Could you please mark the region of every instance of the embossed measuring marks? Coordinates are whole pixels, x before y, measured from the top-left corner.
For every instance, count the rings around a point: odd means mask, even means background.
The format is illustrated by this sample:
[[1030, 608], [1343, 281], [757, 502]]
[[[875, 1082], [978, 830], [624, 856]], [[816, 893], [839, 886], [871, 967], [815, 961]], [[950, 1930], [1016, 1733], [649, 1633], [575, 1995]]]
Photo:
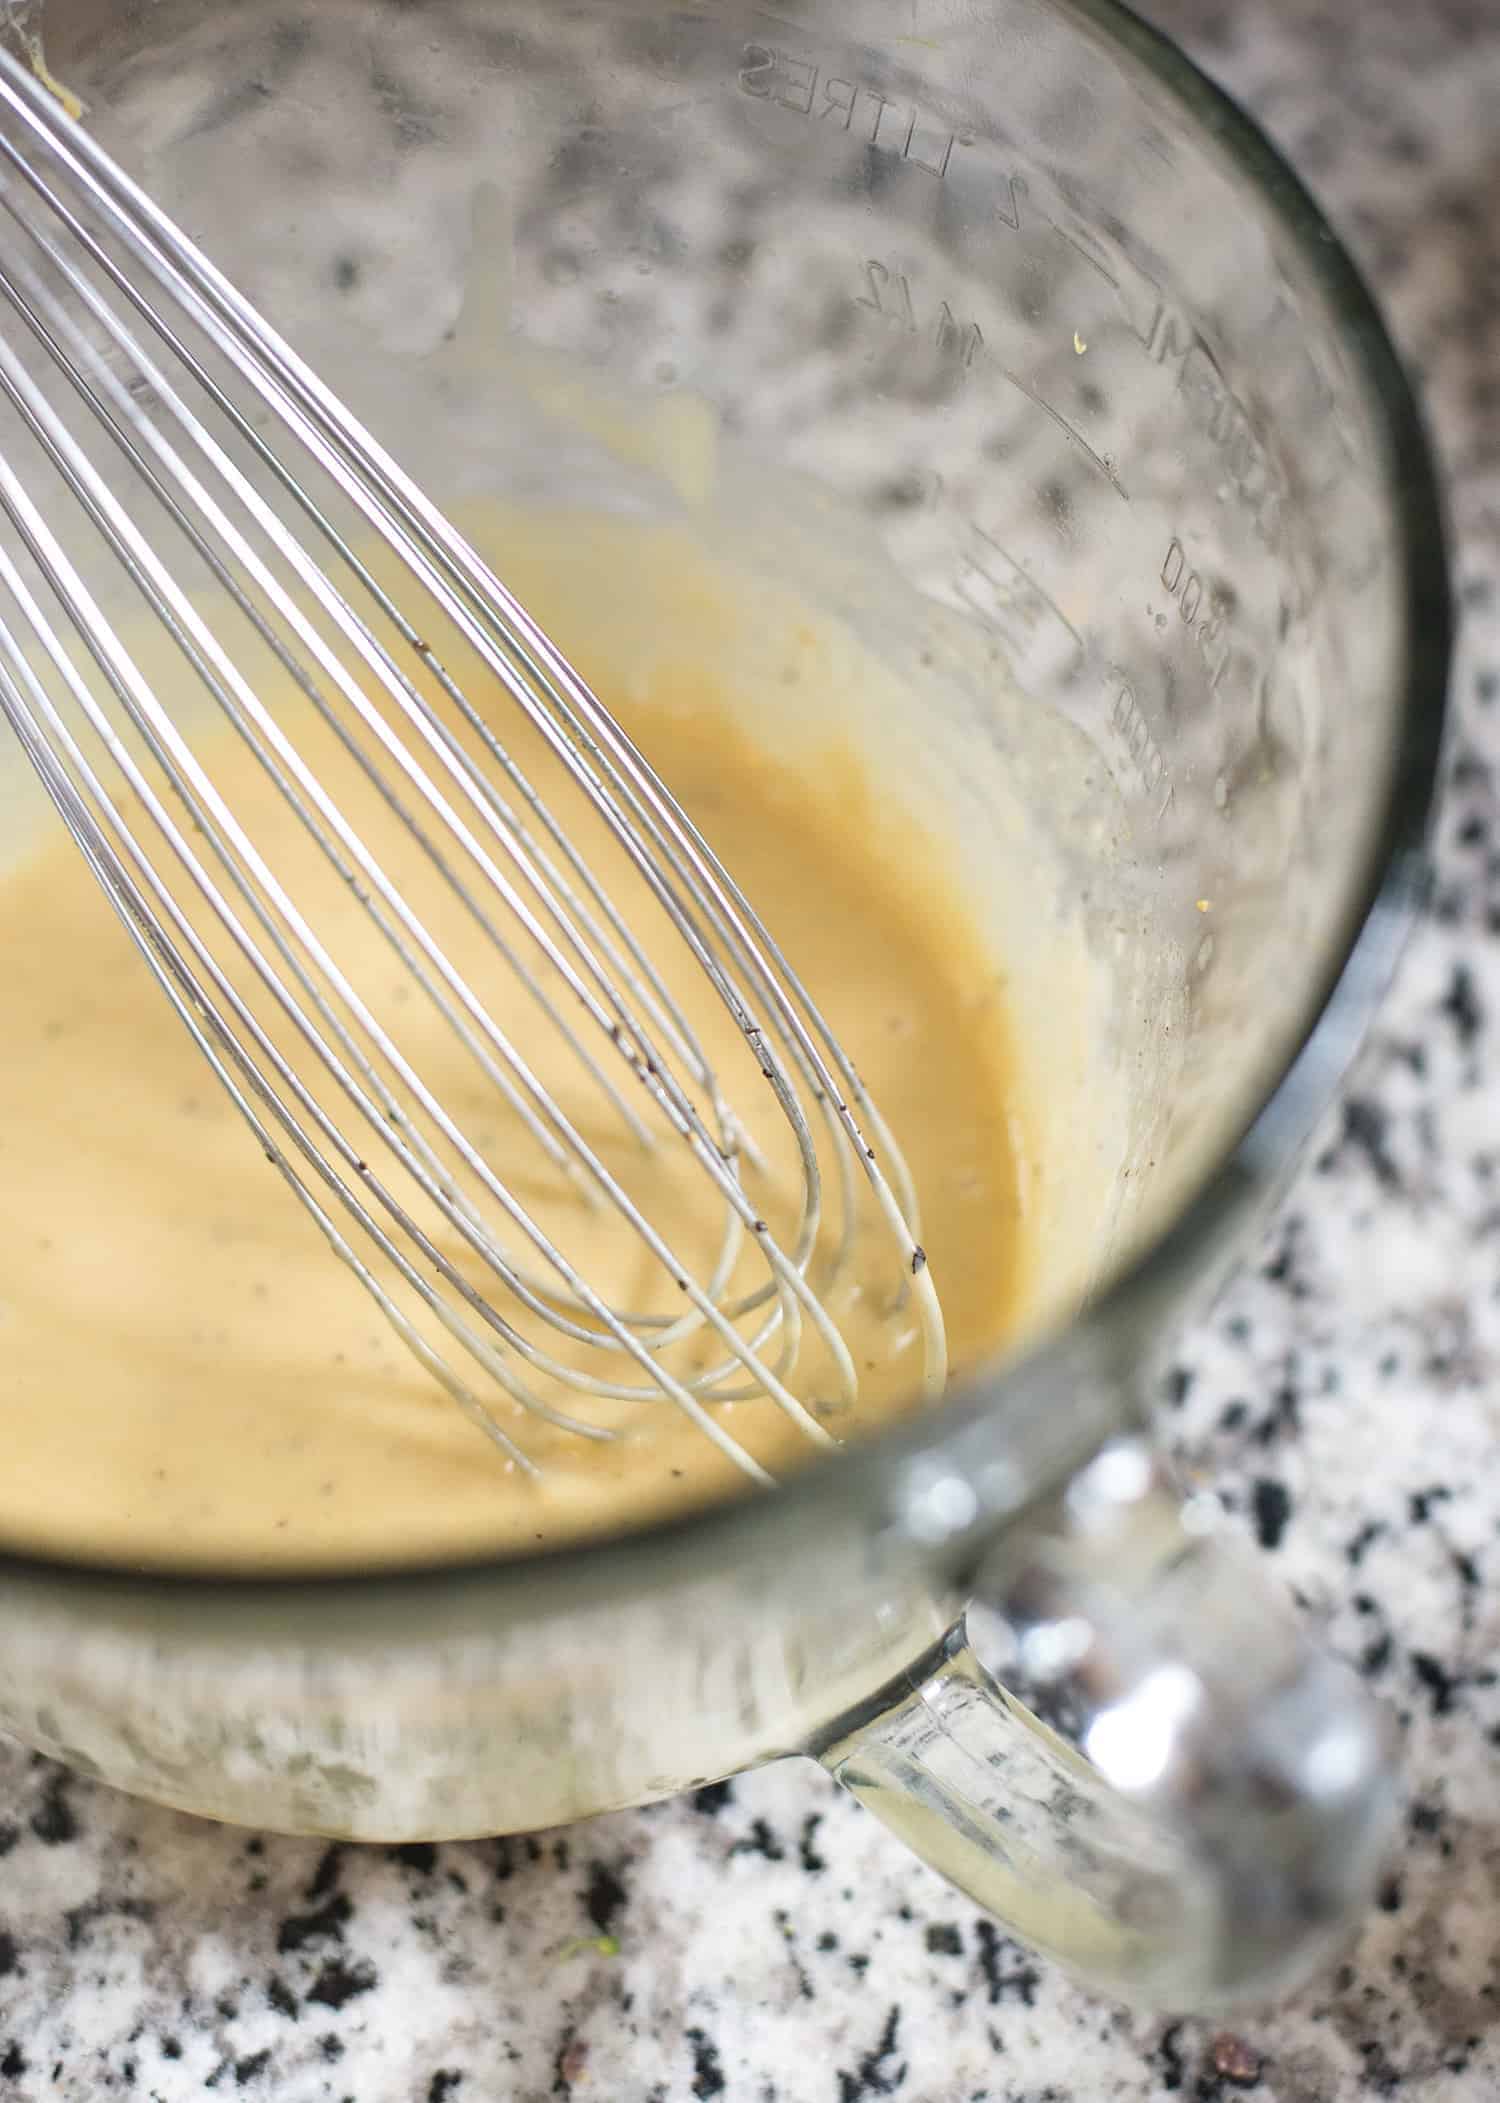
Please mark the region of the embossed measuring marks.
[[[1284, 481], [1255, 433], [1252, 419], [1226, 382], [1211, 352], [1191, 324], [1140, 274], [1131, 293], [1084, 229], [1064, 225], [1035, 202], [1023, 175], [997, 176], [990, 206], [995, 222], [1019, 233], [1027, 223], [1044, 227], [1108, 287], [1131, 336], [1153, 364], [1175, 373], [1177, 390], [1216, 449], [1257, 533], [1269, 547], [1279, 544]], [[761, 9], [768, 33], [743, 45], [735, 80], [742, 94], [800, 117], [811, 127], [829, 127], [944, 183], [971, 142], [908, 95], [894, 96], [837, 68], [850, 60], [831, 62], [815, 51], [797, 46], [798, 28]], [[980, 327], [946, 298], [924, 295], [888, 259], [864, 258], [856, 304], [953, 355], [965, 372], [983, 362], [1029, 399], [1124, 502], [1130, 499], [1116, 468], [1066, 413], [986, 346]]]
[[[1058, 689], [1069, 673], [1089, 656], [1085, 638], [1058, 603], [993, 535], [973, 519], [966, 521], [952, 582], [957, 595], [1005, 645], [1012, 671], [1023, 689]], [[1131, 678], [1117, 665], [1106, 666], [1109, 700], [1101, 719], [1096, 703], [1071, 714], [1093, 738], [1114, 774], [1146, 799], [1152, 821], [1160, 825], [1176, 799], [1170, 768]]]
[[[947, 177], [956, 150], [968, 142], [925, 112], [918, 102], [887, 96], [881, 89], [833, 70], [821, 59], [769, 40], [744, 44], [736, 80], [742, 93], [820, 125], [827, 125], [942, 182]], [[965, 372], [981, 360], [1043, 413], [1124, 502], [1130, 500], [1116, 469], [1064, 412], [995, 355], [987, 355], [980, 324], [956, 311], [950, 300], [917, 294], [909, 275], [879, 257], [866, 257], [854, 303], [896, 329], [933, 346]], [[1021, 230], [1023, 203], [1029, 198], [1024, 178], [1013, 175], [999, 183], [994, 209], [996, 217], [1013, 231]], [[1109, 270], [1073, 236], [1040, 213], [1034, 214], [1112, 285], [1116, 282]]]
[[1193, 638], [1204, 666], [1210, 693], [1218, 693], [1231, 660], [1230, 607], [1224, 594], [1210, 586], [1190, 561], [1181, 539], [1173, 534], [1160, 569], [1159, 578], [1181, 621]]
[[[856, 294], [855, 304], [906, 334], [929, 343], [941, 354], [952, 358], [966, 371], [987, 348], [978, 322], [958, 319], [946, 298], [925, 309], [914, 294], [909, 274], [896, 270], [878, 258], [867, 258], [863, 265], [864, 291]], [[1109, 458], [1098, 451], [1067, 417], [1025, 380], [997, 358], [990, 357], [988, 366], [1042, 412], [1126, 503], [1129, 495]]]
[[1109, 484], [1119, 498], [1128, 503], [1128, 493], [1108, 458], [1096, 450], [1075, 426], [1053, 405], [1011, 369], [997, 363], [997, 370], [1059, 429], [1070, 443]]
[[877, 258], [867, 258], [862, 269], [867, 291], [857, 295], [854, 303], [909, 334], [926, 338], [942, 354], [954, 357], [967, 370], [983, 347], [983, 338], [978, 323], [957, 321], [947, 300], [940, 301], [934, 311], [919, 318], [908, 274], [894, 270]]
[[1176, 389], [1219, 456], [1229, 480], [1257, 536], [1271, 549], [1279, 546], [1286, 490], [1283, 477], [1255, 432], [1249, 412], [1231, 390], [1209, 348], [1189, 322], [1159, 297], [1144, 324], [1126, 313], [1127, 326], [1153, 364], [1176, 372]]
[[956, 594], [1006, 644], [1014, 671], [1023, 684], [1061, 676], [1084, 658], [1086, 648], [1084, 637], [1058, 604], [999, 540], [976, 519], [964, 521], [952, 582]]
[[[1284, 481], [1206, 342], [1152, 279], [1125, 263], [1086, 227], [1051, 216], [1021, 174], [983, 171], [988, 209], [995, 227], [1054, 236], [1107, 292], [1116, 328], [1123, 322], [1128, 343], [1163, 374], [1218, 460], [1224, 479], [1258, 538], [1275, 548], [1282, 532]], [[964, 157], [976, 141], [944, 121], [909, 86], [888, 89], [859, 74], [859, 55], [846, 51], [834, 59], [800, 42], [806, 30], [761, 9], [764, 34], [742, 46], [734, 83], [743, 96], [801, 121], [806, 138], [831, 131], [912, 170], [912, 181], [948, 185], [960, 174], [981, 175]], [[850, 261], [850, 298], [869, 323], [945, 362], [958, 380], [988, 374], [1022, 395], [1123, 505], [1131, 498], [1113, 459], [1083, 431], [1039, 376], [1013, 367], [958, 294], [930, 283], [888, 253]], [[1044, 587], [981, 520], [964, 516], [947, 589], [1005, 644], [1022, 684], [1061, 677], [1067, 684], [1093, 653], [1090, 644]], [[1159, 823], [1174, 804], [1173, 782], [1156, 724], [1149, 672], [1103, 659], [1098, 668], [1104, 691], [1086, 677], [1075, 695], [1094, 694], [1078, 711], [1117, 775], [1142, 797]], [[1166, 647], [1168, 621], [1187, 632], [1213, 697], [1256, 671], [1234, 622], [1235, 594], [1194, 563], [1186, 528], [1169, 532], [1165, 555], [1151, 553], [1152, 584], [1166, 595], [1168, 612], [1154, 621], [1157, 642]], [[892, 79], [886, 62], [872, 55], [868, 73]], [[1072, 347], [1082, 357], [1093, 331], [1086, 323]]]

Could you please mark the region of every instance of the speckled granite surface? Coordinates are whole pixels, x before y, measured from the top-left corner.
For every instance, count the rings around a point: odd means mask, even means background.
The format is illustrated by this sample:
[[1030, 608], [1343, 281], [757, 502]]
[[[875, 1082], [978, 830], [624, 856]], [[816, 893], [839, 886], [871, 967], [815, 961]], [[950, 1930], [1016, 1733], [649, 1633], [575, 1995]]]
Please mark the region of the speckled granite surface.
[[1172, 1428], [1184, 1466], [1219, 1492], [1402, 1718], [1412, 1791], [1407, 1834], [1374, 1918], [1344, 1967], [1290, 2012], [1225, 2032], [1130, 2018], [1087, 2000], [1025, 1958], [810, 1769], [768, 1770], [685, 1801], [534, 1841], [361, 1852], [228, 1832], [125, 1802], [0, 1742], [0, 2099], [271, 2097], [279, 2103], [530, 2103], [553, 2097], [628, 2103], [861, 2103], [1093, 2103], [1246, 2096], [1263, 2103], [1445, 2102], [1500, 2093], [1500, 1471], [1492, 1464], [1500, 1400], [1500, 277], [1500, 11], [1488, 0], [1349, 6], [1346, 0], [1159, 0], [1152, 11], [1258, 112], [1318, 189], [1374, 278], [1424, 381], [1452, 486], [1465, 631], [1458, 665], [1456, 771], [1441, 831], [1439, 891], [1376, 1040], [1283, 1217], [1213, 1323], [1184, 1346]]

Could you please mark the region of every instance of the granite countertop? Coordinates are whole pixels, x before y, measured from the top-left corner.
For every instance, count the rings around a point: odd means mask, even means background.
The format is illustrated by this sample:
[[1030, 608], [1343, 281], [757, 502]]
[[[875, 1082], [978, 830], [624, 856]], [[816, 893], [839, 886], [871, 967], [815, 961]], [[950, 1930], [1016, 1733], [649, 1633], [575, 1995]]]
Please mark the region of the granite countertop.
[[584, 2103], [862, 2103], [1120, 2103], [1247, 2096], [1259, 2103], [1445, 2103], [1500, 2094], [1500, 1470], [1493, 1465], [1500, 1387], [1500, 511], [1500, 17], [1492, 0], [1155, 0], [1150, 10], [1258, 113], [1318, 191], [1375, 282], [1426, 390], [1450, 480], [1464, 630], [1457, 671], [1457, 762], [1440, 832], [1437, 892], [1378, 1033], [1297, 1189], [1235, 1290], [1183, 1349], [1170, 1431], [1186, 1471], [1219, 1492], [1309, 1609], [1396, 1710], [1406, 1739], [1410, 1800], [1405, 1837], [1368, 1928], [1341, 1968], [1287, 2012], [1225, 2030], [1134, 2017], [1088, 1999], [1005, 1939], [810, 1767], [787, 1764], [654, 1808], [536, 1839], [369, 1851], [227, 1831], [125, 1800], [0, 1741], [0, 2100], [134, 2096], [170, 2103], [231, 2094], [286, 2103]]

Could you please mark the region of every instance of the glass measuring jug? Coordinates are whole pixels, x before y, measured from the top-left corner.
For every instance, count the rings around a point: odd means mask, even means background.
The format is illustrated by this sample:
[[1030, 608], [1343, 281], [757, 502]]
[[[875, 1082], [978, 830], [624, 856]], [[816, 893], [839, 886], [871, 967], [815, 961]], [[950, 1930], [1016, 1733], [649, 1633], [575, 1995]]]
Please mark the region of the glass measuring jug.
[[[924, 694], [921, 752], [982, 902], [991, 785], [1020, 779], [1116, 984], [1113, 1061], [1133, 1068], [1113, 1263], [1087, 1316], [932, 1419], [763, 1505], [544, 1562], [293, 1587], [129, 1582], [16, 1562], [6, 1571], [0, 1716], [35, 1742], [119, 1781], [216, 1814], [374, 1836], [518, 1829], [699, 1782], [756, 1758], [808, 1747], [947, 1872], [1027, 1934], [1109, 1985], [1180, 2001], [1279, 1980], [1327, 1940], [1368, 1885], [1388, 1791], [1378, 1730], [1333, 1669], [1308, 1655], [1223, 1549], [1181, 1522], [1138, 1438], [1139, 1413], [1174, 1316], [1226, 1255], [1291, 1152], [1370, 997], [1430, 782], [1445, 648], [1441, 554], [1424, 451], [1378, 328], [1326, 232], [1263, 146], [1165, 49], [1114, 10], [1013, 4], [991, 15], [834, 4], [788, 9], [325, 4], [297, 15], [171, 3], [142, 18], [63, 0], [43, 14], [53, 66], [90, 102], [90, 122], [443, 501], [545, 494], [708, 522], [722, 455], [748, 530]], [[987, 1666], [1045, 1683], [1074, 1718], [1084, 1761], [997, 1691]], [[946, 1629], [972, 1589], [986, 1663]]]

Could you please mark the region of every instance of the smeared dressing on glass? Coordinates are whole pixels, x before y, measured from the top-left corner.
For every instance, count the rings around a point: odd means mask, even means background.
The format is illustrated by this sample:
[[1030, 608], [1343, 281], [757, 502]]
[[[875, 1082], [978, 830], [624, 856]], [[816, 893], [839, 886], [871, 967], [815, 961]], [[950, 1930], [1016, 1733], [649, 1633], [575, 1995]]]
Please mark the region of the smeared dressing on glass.
[[[555, 1543], [740, 1489], [741, 1478], [667, 1402], [627, 1410], [632, 1436], [590, 1445], [498, 1404], [497, 1412], [542, 1469], [538, 1481], [507, 1465], [408, 1354], [284, 1188], [141, 963], [70, 841], [53, 834], [0, 881], [5, 1008], [0, 1040], [0, 1413], [0, 1544], [160, 1566], [353, 1567]], [[497, 566], [616, 712], [752, 899], [850, 1053], [908, 1157], [957, 1378], [996, 1358], [1060, 1291], [1037, 1256], [1037, 1044], [1011, 1010], [1005, 969], [970, 909], [956, 861], [882, 772], [878, 740], [856, 744], [830, 694], [852, 682], [871, 721], [910, 704], [883, 670], [778, 589], [709, 564], [686, 533], [624, 522], [530, 519], [490, 524]], [[402, 1015], [426, 1076], [531, 1202], [535, 1161], [515, 1167], [516, 1136], [447, 1027], [426, 1016], [377, 933], [233, 736], [214, 728], [198, 748], [315, 925], [333, 930], [356, 978]], [[891, 1246], [866, 1230], [853, 1271], [829, 1301], [860, 1371], [858, 1406], [826, 1422], [853, 1438], [912, 1407], [921, 1368], [912, 1322], [891, 1282]], [[419, 891], [425, 866], [290, 690], [275, 703], [402, 885]], [[570, 1254], [607, 1295], [627, 1304], [654, 1290], [616, 1217], [558, 1208]], [[744, 1042], [684, 953], [672, 983], [771, 1155], [784, 1143], [762, 1098], [746, 1098]], [[729, 1405], [732, 1432], [778, 1474], [797, 1467], [811, 1449], [768, 1402]], [[500, 995], [506, 1030], [567, 1102], [552, 1026], [521, 999]], [[494, 959], [472, 927], [451, 916], [437, 930], [456, 963], [483, 990]], [[677, 1161], [646, 1187], [654, 1218], [694, 1243]], [[516, 747], [549, 795], [548, 763], [523, 738]], [[1047, 1024], [1058, 1046], [1071, 1030], [1061, 992]], [[797, 1378], [821, 1386], [815, 1353]]]

